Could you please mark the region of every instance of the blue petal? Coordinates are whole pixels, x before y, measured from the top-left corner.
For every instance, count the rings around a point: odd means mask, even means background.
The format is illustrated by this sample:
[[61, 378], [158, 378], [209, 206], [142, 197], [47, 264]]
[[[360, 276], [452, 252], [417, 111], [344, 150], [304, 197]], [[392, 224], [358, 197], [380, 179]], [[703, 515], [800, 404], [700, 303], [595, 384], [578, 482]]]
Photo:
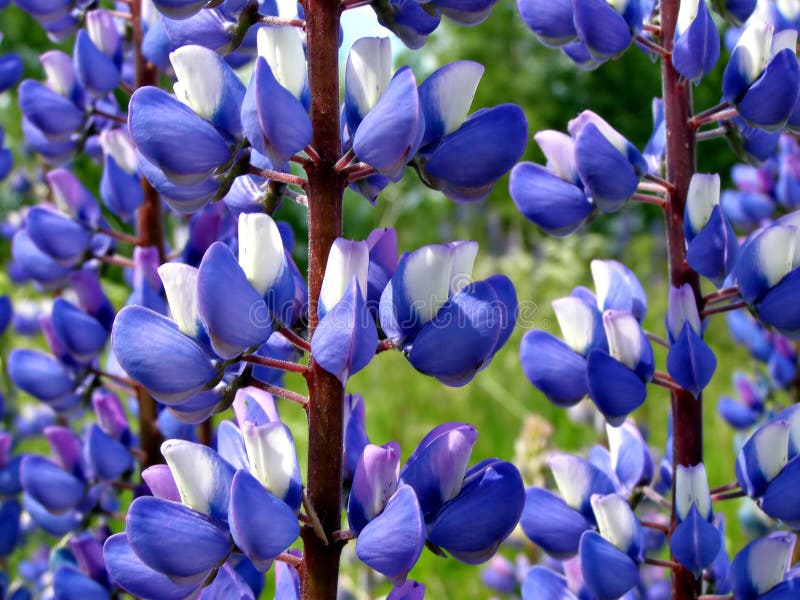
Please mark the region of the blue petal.
[[46, 136], [57, 142], [66, 141], [69, 136], [83, 126], [84, 116], [74, 103], [37, 81], [25, 80], [20, 84], [18, 93], [20, 109], [26, 119]]
[[202, 590], [198, 600], [255, 600], [256, 596], [246, 580], [232, 567], [228, 564], [224, 564], [218, 571], [212, 582]]
[[257, 57], [255, 65], [255, 69], [243, 101], [241, 115], [243, 132], [256, 150], [269, 157], [273, 165], [283, 164], [310, 143], [312, 134], [311, 124], [306, 110], [293, 94], [279, 84], [264, 57]]
[[692, 268], [712, 281], [719, 287], [735, 265], [738, 252], [738, 242], [730, 224], [723, 213], [721, 208], [718, 204], [712, 211], [710, 219], [706, 225], [688, 245], [687, 254], [687, 261]]
[[520, 524], [525, 535], [550, 555], [558, 559], [565, 559], [575, 555], [578, 551], [581, 535], [587, 530], [592, 529], [592, 524], [583, 517], [581, 513], [570, 507], [560, 498], [551, 492], [541, 488], [530, 487], [526, 491], [526, 500], [524, 509], [521, 517]]
[[236, 469], [249, 469], [249, 464], [243, 438], [239, 429], [231, 421], [224, 421], [218, 426], [217, 437], [217, 450], [221, 457]]
[[783, 128], [795, 107], [800, 91], [800, 65], [793, 49], [783, 49], [772, 58], [762, 74], [749, 88], [737, 106], [740, 116], [752, 125], [770, 131], [776, 131]]
[[800, 457], [795, 457], [785, 466], [778, 476], [770, 482], [764, 494], [761, 507], [766, 514], [775, 519], [779, 519], [792, 528], [800, 528], [800, 486], [798, 482], [800, 478]]
[[280, 561], [275, 564], [275, 573], [276, 587], [275, 600], [300, 600], [300, 591], [299, 576], [296, 569], [290, 564]]
[[632, 39], [632, 35], [628, 23], [618, 12], [604, 0], [574, 0], [573, 4], [574, 16], [574, 23], [579, 37], [595, 60], [603, 61], [620, 53], [628, 47]]
[[73, 52], [76, 76], [80, 82], [88, 91], [96, 96], [104, 96], [114, 90], [120, 81], [120, 71], [111, 59], [94, 44], [87, 31], [83, 29], [77, 33]]
[[740, 402], [729, 397], [724, 396], [719, 398], [717, 406], [717, 411], [730, 426], [741, 430], [746, 429], [753, 425], [759, 418], [759, 413]]
[[397, 488], [400, 456], [399, 444], [390, 443], [383, 447], [369, 444], [365, 447], [352, 478], [352, 483], [347, 504], [347, 515], [350, 526], [357, 534], [374, 518], [383, 510], [390, 497], [394, 494]]
[[416, 80], [410, 68], [404, 67], [397, 71], [379, 100], [363, 119], [353, 137], [353, 149], [360, 160], [369, 164], [377, 171], [393, 180], [397, 180], [401, 177], [407, 163], [416, 151], [424, 123], [424, 118], [420, 110]]
[[104, 158], [104, 166], [100, 186], [100, 195], [107, 207], [120, 218], [129, 219], [143, 202], [144, 197], [140, 179], [137, 175], [129, 173], [120, 167], [111, 154], [107, 153]]
[[402, 481], [414, 488], [422, 511], [427, 515], [438, 510], [446, 502], [454, 498], [461, 489], [473, 447], [477, 438], [477, 431], [473, 426], [462, 423], [454, 422], [437, 426], [425, 436], [409, 458], [401, 474]]
[[12, 382], [23, 391], [45, 402], [54, 402], [70, 395], [76, 383], [69, 371], [58, 361], [53, 357], [40, 351], [25, 349], [16, 349], [11, 352], [8, 361], [8, 373]]
[[403, 581], [420, 556], [425, 543], [426, 531], [422, 513], [414, 491], [410, 486], [402, 486], [389, 501], [384, 511], [363, 529], [357, 539], [356, 546], [356, 553], [360, 560], [375, 570], [396, 581]]
[[468, 564], [479, 564], [489, 559], [518, 524], [525, 502], [525, 493], [520, 473], [513, 464], [496, 459], [488, 459], [471, 469], [458, 496], [444, 505], [433, 518], [429, 525], [428, 539], [433, 544], [445, 549], [455, 558]]
[[586, 379], [586, 359], [548, 332], [537, 330], [527, 332], [523, 337], [520, 348], [520, 360], [525, 375], [532, 384], [546, 395], [549, 400], [558, 406], [568, 407], [577, 403], [588, 394]]
[[133, 467], [133, 458], [128, 449], [118, 441], [112, 438], [94, 423], [90, 428], [86, 443], [86, 453], [89, 464], [94, 472], [101, 480], [110, 481], [115, 481], [124, 473]]
[[716, 357], [713, 352], [697, 333], [688, 321], [686, 321], [677, 340], [670, 348], [667, 358], [667, 370], [671, 377], [684, 389], [690, 392], [694, 397], [698, 397], [701, 392], [711, 380], [717, 365]]
[[595, 349], [590, 352], [587, 359], [586, 381], [590, 396], [597, 406], [612, 426], [617, 426], [624, 422], [626, 417], [643, 403], [647, 394], [646, 385], [638, 375], [604, 351]]
[[214, 126], [197, 115], [189, 108], [165, 92], [156, 87], [144, 87], [136, 91], [130, 99], [128, 125], [138, 151], [148, 160], [163, 170], [167, 177], [173, 182], [188, 185], [199, 183], [229, 159], [231, 154], [228, 144]]
[[138, 557], [148, 566], [170, 577], [188, 578], [205, 574], [226, 557], [232, 547], [228, 534], [207, 517], [180, 504], [152, 497], [139, 497], [131, 503], [126, 519], [126, 528], [130, 545]]
[[759, 318], [766, 323], [774, 327], [785, 335], [796, 339], [800, 333], [800, 307], [796, 300], [800, 291], [800, 268], [795, 268], [770, 290], [766, 294], [756, 307]]
[[83, 515], [75, 510], [69, 510], [65, 513], [55, 514], [51, 512], [27, 493], [23, 495], [23, 506], [35, 524], [48, 533], [55, 536], [62, 536], [71, 531], [77, 530], [81, 525]]
[[509, 192], [517, 207], [523, 215], [550, 235], [557, 236], [566, 236], [579, 229], [594, 211], [594, 206], [580, 188], [560, 178], [542, 166], [528, 162], [519, 164], [512, 169], [509, 185]]
[[723, 543], [719, 531], [701, 516], [695, 503], [693, 503], [688, 515], [677, 527], [673, 532], [670, 538], [670, 547], [676, 560], [688, 570], [698, 577], [704, 568], [711, 564], [717, 556]]
[[409, 580], [400, 586], [393, 588], [385, 600], [423, 600], [425, 593], [425, 585], [415, 581]]
[[84, 497], [86, 493], [85, 483], [80, 480], [49, 460], [36, 455], [28, 455], [22, 461], [20, 474], [21, 484], [26, 493], [48, 510], [54, 512], [62, 512], [77, 505]]
[[154, 5], [163, 15], [172, 19], [186, 19], [198, 13], [208, 3], [207, 0], [155, 0]]
[[632, 559], [594, 531], [588, 531], [583, 534], [580, 544], [580, 556], [581, 568], [585, 584], [599, 600], [613, 600], [619, 598], [638, 584], [639, 580], [639, 569]]
[[108, 331], [94, 318], [63, 299], [59, 298], [53, 303], [52, 318], [52, 325], [61, 342], [65, 345], [66, 349], [76, 359], [82, 361], [88, 360], [103, 348], [108, 337]]
[[335, 375], [344, 384], [349, 377], [364, 368], [374, 356], [378, 341], [377, 329], [371, 312], [362, 295], [360, 286], [354, 277], [341, 300], [326, 313], [314, 332], [311, 342], [311, 353], [315, 361], [327, 371]]
[[200, 265], [197, 284], [200, 316], [209, 335], [214, 351], [223, 358], [233, 358], [248, 348], [263, 344], [272, 334], [272, 320], [264, 300], [254, 289], [228, 246], [220, 242], [215, 242], [207, 251]]
[[196, 341], [180, 332], [178, 328], [172, 321], [153, 311], [139, 306], [129, 306], [122, 309], [116, 318], [112, 332], [111, 346], [121, 367], [135, 380], [145, 387], [161, 401], [168, 404], [179, 403], [210, 384], [218, 376], [209, 355]]
[[[446, 385], [459, 386], [467, 384], [490, 358], [497, 345], [503, 322], [507, 322], [508, 316], [500, 306], [493, 286], [485, 281], [469, 284], [449, 299], [439, 310], [433, 320], [426, 324], [417, 336], [408, 355], [408, 360], [418, 371], [435, 377]], [[449, 348], [447, 353], [441, 351], [443, 347]]]
[[800, 593], [800, 578], [796, 577], [793, 577], [782, 582], [773, 588], [767, 593], [761, 596], [761, 600], [794, 600]]
[[59, 600], [107, 600], [111, 597], [110, 592], [97, 582], [83, 574], [74, 568], [68, 566], [64, 566], [57, 569], [54, 574], [53, 581], [53, 589], [55, 596]]
[[111, 579], [124, 590], [144, 600], [183, 600], [193, 592], [200, 584], [194, 585], [183, 585], [176, 583], [165, 575], [152, 569], [141, 561], [131, 548], [126, 533], [119, 533], [108, 538], [104, 544], [103, 554]]
[[[589, 195], [603, 212], [614, 212], [620, 209], [623, 203], [634, 194], [638, 185], [638, 177], [631, 163], [601, 132], [594, 123], [590, 122], [582, 127], [575, 140], [575, 157], [577, 170]], [[593, 2], [601, 2], [605, 5], [605, 0], [586, 0]]]
[[60, 264], [71, 265], [77, 263], [88, 249], [91, 243], [91, 233], [86, 227], [55, 210], [39, 206], [35, 206], [28, 211], [26, 219], [26, 228], [31, 240], [43, 252]]
[[517, 5], [520, 15], [525, 23], [537, 36], [543, 44], [556, 47], [561, 46], [573, 40], [577, 35], [573, 20], [573, 0], [518, 0]]
[[16, 53], [9, 53], [0, 57], [0, 92], [5, 91], [16, 85], [23, 75], [24, 69], [24, 64], [21, 58]]
[[158, 464], [147, 468], [142, 471], [142, 478], [149, 489], [153, 496], [175, 502], [181, 502], [180, 493], [174, 478], [168, 465], [164, 464]]
[[698, 3], [697, 13], [686, 31], [679, 36], [676, 32], [673, 50], [672, 62], [676, 70], [684, 77], [697, 83], [714, 68], [719, 58], [720, 48], [720, 40], [718, 31], [705, 2], [705, 0]]
[[528, 571], [522, 584], [522, 588], [521, 592], [522, 600], [577, 600], [577, 598], [569, 589], [565, 577], [545, 567], [536, 565]]
[[20, 527], [21, 505], [15, 500], [6, 500], [0, 506], [0, 557], [7, 557], [12, 553], [21, 539], [20, 532]]
[[262, 565], [265, 570], [277, 555], [286, 550], [297, 538], [300, 532], [297, 517], [289, 506], [274, 496], [262, 486], [260, 482], [246, 471], [240, 470], [234, 475], [230, 496], [230, 507], [228, 517], [233, 538], [239, 548], [253, 561], [257, 568]]

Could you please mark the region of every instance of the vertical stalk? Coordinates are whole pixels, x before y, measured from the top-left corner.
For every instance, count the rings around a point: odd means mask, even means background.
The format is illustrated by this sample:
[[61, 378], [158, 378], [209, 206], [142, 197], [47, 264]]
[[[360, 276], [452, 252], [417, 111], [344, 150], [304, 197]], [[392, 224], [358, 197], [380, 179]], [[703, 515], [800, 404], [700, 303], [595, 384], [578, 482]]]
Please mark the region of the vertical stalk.
[[[143, 176], [141, 182], [144, 198], [143, 202], [137, 212], [138, 245], [142, 247], [157, 247], [161, 263], [164, 261], [164, 245], [161, 201], [159, 194]], [[163, 439], [156, 425], [157, 415], [157, 407], [156, 402], [147, 391], [141, 388], [138, 394], [139, 414], [139, 440], [140, 448], [145, 454], [141, 466], [141, 470], [158, 463], [163, 462], [160, 451], [160, 446]], [[134, 89], [157, 83], [157, 71], [154, 65], [148, 63], [142, 52], [142, 43], [143, 37], [141, 0], [133, 0], [130, 4], [132, 31], [132, 41], [134, 53]]]
[[[689, 123], [692, 113], [692, 96], [691, 85], [676, 72], [669, 56], [662, 59], [662, 80], [667, 142], [666, 147], [666, 177], [673, 186], [669, 193], [666, 211], [666, 223], [670, 284], [677, 287], [688, 284], [692, 287], [699, 309], [701, 300], [698, 274], [687, 265], [683, 224], [686, 199], [690, 181], [696, 167], [695, 134]], [[702, 399], [693, 397], [688, 391], [681, 390], [671, 392], [671, 404], [673, 424], [673, 467], [678, 465], [691, 466], [703, 461]], [[684, 568], [677, 568], [672, 571], [672, 598], [676, 600], [697, 599], [700, 593], [700, 581]], [[662, 44], [671, 54], [680, 0], [660, 0], [661, 14]], [[673, 492], [672, 529], [677, 526]]]
[[[317, 306], [328, 255], [334, 240], [342, 235], [342, 200], [345, 182], [333, 167], [341, 154], [339, 114], [338, 39], [340, 10], [337, 0], [305, 0], [304, 5], [306, 22], [308, 75], [311, 93], [310, 115], [313, 128], [312, 144], [321, 159], [307, 167], [309, 218], [309, 328], [312, 335], [318, 321]], [[332, 532], [340, 529], [342, 508], [343, 388], [338, 379], [325, 371], [312, 360], [310, 364], [308, 417], [309, 435], [307, 493], [328, 538]], [[326, 544], [315, 535], [311, 528], [305, 527], [302, 532], [304, 547], [304, 559], [300, 571], [303, 600], [336, 600], [341, 543]]]

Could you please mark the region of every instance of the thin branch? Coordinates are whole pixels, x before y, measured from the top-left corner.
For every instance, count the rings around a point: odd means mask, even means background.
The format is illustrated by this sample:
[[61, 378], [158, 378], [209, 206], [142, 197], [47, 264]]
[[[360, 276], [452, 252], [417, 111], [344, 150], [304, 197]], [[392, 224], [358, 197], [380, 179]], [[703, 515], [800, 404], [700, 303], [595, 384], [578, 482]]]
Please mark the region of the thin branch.
[[122, 481], [113, 481], [111, 484], [115, 489], [135, 491], [138, 486], [130, 482]]
[[117, 240], [136, 245], [140, 244], [140, 240], [138, 236], [134, 236], [103, 227], [99, 227], [95, 230], [99, 233], [107, 235]]
[[340, 172], [352, 162], [355, 158], [355, 152], [351, 147], [334, 165], [333, 167], [336, 172]]
[[660, 494], [650, 487], [642, 487], [641, 490], [642, 494], [647, 498], [658, 505], [664, 508], [671, 509], [672, 506], [670, 502]]
[[356, 533], [350, 530], [339, 530], [331, 533], [331, 539], [335, 542], [346, 542], [353, 539], [357, 537]]
[[650, 173], [646, 173], [643, 175], [643, 179], [652, 183], [658, 184], [662, 189], [666, 193], [674, 191], [674, 185], [667, 180], [657, 175]]
[[723, 102], [719, 104], [694, 115], [689, 121], [689, 125], [694, 128], [699, 128], [700, 125], [694, 123], [701, 121], [709, 116], [732, 107], [728, 102]]
[[647, 192], [651, 192], [657, 194], [667, 194], [667, 189], [662, 185], [657, 183], [645, 181], [640, 181], [637, 187], [638, 191]]
[[282, 325], [277, 331], [282, 335], [291, 343], [296, 347], [307, 353], [311, 351], [310, 343], [305, 339], [290, 329]]
[[262, 169], [252, 166], [251, 165], [249, 172], [255, 175], [291, 185], [297, 185], [305, 189], [307, 184], [306, 180], [297, 176], [269, 169]]
[[123, 124], [127, 124], [127, 117], [122, 115], [117, 115], [110, 113], [106, 112], [96, 108], [91, 108], [91, 114], [97, 116]]
[[645, 332], [646, 337], [653, 342], [667, 349], [671, 348], [669, 341], [658, 335], [648, 331]]
[[735, 490], [739, 490], [740, 486], [738, 482], [733, 482], [715, 487], [710, 490], [710, 494], [719, 494], [725, 492]]
[[318, 164], [321, 160], [320, 156], [313, 146], [309, 145], [304, 148], [304, 151], [307, 155], [313, 162], [314, 164]]
[[129, 453], [141, 463], [144, 464], [147, 458], [147, 453], [139, 448], [129, 448]]
[[738, 286], [731, 286], [733, 287], [724, 288], [708, 294], [702, 297], [703, 306], [707, 306], [738, 297], [740, 293]]
[[696, 137], [696, 141], [700, 142], [723, 137], [727, 136], [728, 130], [726, 127], [721, 126], [713, 129], [708, 130], [697, 133]]
[[307, 515], [310, 520], [310, 524], [316, 536], [322, 541], [325, 546], [329, 546], [329, 542], [323, 527], [307, 493], [306, 488], [303, 488], [302, 495], [302, 503]]
[[289, 160], [299, 165], [305, 169], [313, 162], [309, 158], [298, 155], [293, 155]]
[[287, 26], [296, 27], [305, 30], [306, 26], [306, 21], [299, 19], [284, 19], [274, 16], [264, 15], [260, 15], [257, 22], [265, 25], [276, 26]]
[[661, 27], [657, 25], [649, 24], [644, 24], [643, 29], [645, 31], [652, 33], [660, 38], [661, 34]]
[[641, 520], [640, 522], [642, 526], [651, 529], [661, 532], [668, 535], [670, 531], [669, 526], [659, 523], [645, 520]]
[[[368, 165], [366, 165], [358, 169], [354, 169], [346, 172], [346, 179], [347, 183], [351, 183], [358, 180], [368, 177], [376, 173], [375, 172], [374, 168]], [[358, 163], [358, 165], [363, 165], [363, 163]]]
[[309, 399], [305, 396], [282, 387], [262, 382], [256, 379], [250, 379], [249, 385], [270, 393], [281, 398], [297, 403], [306, 410], [308, 410]]
[[132, 21], [132, 16], [130, 13], [114, 10], [106, 9], [109, 14], [114, 17], [128, 22]]
[[126, 377], [113, 374], [94, 368], [90, 368], [90, 371], [94, 374], [102, 378], [106, 378], [129, 387], [135, 390], [141, 387], [138, 383], [131, 379]]
[[742, 300], [740, 301], [734, 302], [721, 306], [716, 306], [702, 311], [700, 316], [703, 318], [716, 314], [719, 314], [736, 310], [747, 307], [748, 305], [746, 301]]
[[689, 124], [692, 128], [697, 129], [706, 124], [721, 121], [731, 120], [739, 114], [737, 108], [727, 108], [703, 117], [696, 116], [689, 120]]
[[258, 365], [281, 370], [299, 373], [306, 377], [309, 372], [309, 368], [305, 365], [298, 364], [293, 362], [256, 355], [248, 355], [241, 358], [242, 361]]
[[652, 383], [673, 391], [682, 391], [682, 389], [668, 374], [661, 372], [657, 372], [653, 375]]
[[340, 4], [340, 10], [342, 11], [357, 8], [371, 4], [371, 0], [343, 0]]
[[659, 44], [641, 35], [637, 35], [635, 39], [636, 42], [648, 49], [664, 58], [668, 58], [671, 56], [670, 52], [663, 47]]
[[395, 347], [392, 341], [388, 339], [380, 341], [376, 349], [376, 354], [377, 354], [394, 349]]
[[646, 557], [645, 559], [645, 563], [650, 565], [663, 567], [665, 568], [674, 569], [683, 568], [677, 562]]
[[129, 95], [132, 95], [135, 90], [128, 84], [125, 82], [121, 80], [118, 85], [119, 88], [123, 91]]
[[661, 207], [662, 209], [666, 207], [667, 203], [666, 199], [659, 196], [648, 194], [636, 193], [632, 195], [631, 199], [637, 202], [655, 205]]
[[747, 496], [746, 492], [742, 490], [735, 491], [726, 493], [714, 494], [711, 495], [711, 501], [722, 501], [726, 500], [742, 498]]
[[109, 255], [102, 255], [93, 257], [101, 262], [112, 265], [119, 266], [125, 268], [134, 268], [135, 264], [133, 260], [123, 256], [115, 255], [107, 256]]
[[698, 596], [698, 600], [735, 600], [733, 594], [715, 594], [711, 595], [702, 595]]
[[275, 557], [275, 560], [286, 563], [290, 564], [296, 568], [299, 568], [302, 564], [302, 558], [287, 552], [284, 552]]

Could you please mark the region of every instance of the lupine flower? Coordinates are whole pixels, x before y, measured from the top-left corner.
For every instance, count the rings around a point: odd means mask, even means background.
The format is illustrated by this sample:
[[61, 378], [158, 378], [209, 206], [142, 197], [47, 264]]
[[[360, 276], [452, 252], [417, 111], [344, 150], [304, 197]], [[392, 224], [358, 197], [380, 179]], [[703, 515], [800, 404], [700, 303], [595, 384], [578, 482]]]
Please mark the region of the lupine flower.
[[745, 429], [751, 426], [763, 415], [765, 408], [764, 402], [767, 392], [765, 381], [754, 381], [741, 372], [735, 372], [734, 377], [734, 384], [738, 392], [739, 400], [724, 395], [718, 401], [717, 409], [720, 415], [733, 427], [737, 429]]
[[338, 238], [331, 248], [320, 293], [320, 303], [317, 309], [320, 320], [311, 340], [311, 353], [315, 360], [327, 371], [335, 375], [344, 385], [349, 376], [364, 368], [375, 354], [378, 342], [378, 334], [373, 315], [367, 304], [369, 259], [369, 247], [367, 242], [353, 242]]
[[667, 357], [667, 370], [671, 377], [682, 387], [697, 397], [710, 381], [716, 368], [717, 361], [713, 352], [702, 339], [703, 331], [692, 288], [687, 283], [679, 288], [670, 287], [670, 294], [667, 321], [667, 327], [672, 344]]
[[100, 196], [108, 208], [122, 219], [129, 220], [143, 201], [143, 193], [138, 172], [137, 157], [132, 140], [126, 129], [104, 129], [99, 136], [100, 144], [103, 150], [103, 173], [100, 184]]
[[670, 546], [677, 561], [698, 577], [703, 569], [712, 563], [718, 555], [722, 542], [719, 531], [712, 525], [713, 516], [705, 467], [701, 464], [688, 467], [677, 464], [675, 476], [676, 513], [679, 524], [670, 537]]
[[681, 0], [677, 24], [675, 33], [672, 63], [677, 71], [683, 76], [696, 83], [712, 70], [719, 58], [720, 46], [719, 34], [704, 0]]
[[639, 324], [646, 309], [646, 299], [641, 285], [630, 270], [616, 261], [592, 261], [592, 270], [598, 294], [597, 298], [585, 288], [576, 288], [569, 297], [556, 300], [553, 304], [556, 315], [565, 338], [563, 342], [545, 331], [535, 330], [526, 333], [521, 343], [520, 358], [526, 377], [554, 403], [561, 406], [572, 406], [588, 394], [611, 425], [617, 426], [645, 400], [646, 384], [653, 376], [654, 364], [652, 349]]
[[743, 23], [748, 20], [756, 8], [757, 0], [711, 0], [712, 6], [716, 12], [724, 17], [728, 21], [735, 26], [739, 26]]
[[771, 131], [780, 130], [789, 118], [800, 94], [800, 65], [795, 53], [797, 32], [789, 30], [774, 33], [774, 26], [764, 23], [754, 23], [747, 27], [737, 43], [723, 76], [723, 99], [736, 106], [741, 116], [750, 124]]
[[[505, 276], [497, 275], [483, 281], [471, 282], [471, 272], [477, 250], [477, 243], [463, 241], [423, 247], [402, 257], [394, 274], [382, 294], [379, 312], [382, 329], [395, 345], [403, 349], [412, 365], [418, 370], [435, 377], [447, 385], [459, 386], [468, 383], [480, 369], [484, 368], [510, 336], [516, 323], [517, 303], [513, 285]], [[443, 346], [451, 349], [446, 353], [440, 352]]]
[[796, 539], [796, 535], [785, 532], [775, 532], [766, 537], [752, 541], [736, 555], [731, 566], [732, 591], [737, 599], [747, 600], [791, 598], [800, 588], [800, 580], [789, 571]]

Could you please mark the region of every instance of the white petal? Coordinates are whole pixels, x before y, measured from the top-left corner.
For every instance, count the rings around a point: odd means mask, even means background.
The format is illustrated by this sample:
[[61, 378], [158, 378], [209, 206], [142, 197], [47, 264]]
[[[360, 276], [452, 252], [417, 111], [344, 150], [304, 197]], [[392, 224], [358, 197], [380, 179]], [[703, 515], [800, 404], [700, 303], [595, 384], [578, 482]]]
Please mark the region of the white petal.
[[597, 522], [599, 531], [602, 536], [623, 552], [627, 551], [634, 539], [637, 530], [635, 517], [627, 501], [617, 494], [602, 495], [594, 493], [591, 498], [591, 503]]
[[737, 55], [737, 68], [746, 80], [751, 83], [756, 80], [769, 62], [774, 27], [764, 22], [756, 22], [747, 27], [735, 46], [741, 50]]
[[198, 269], [189, 265], [177, 263], [167, 263], [158, 267], [158, 273], [164, 286], [172, 317], [182, 332], [190, 336], [196, 336], [199, 320], [199, 314], [197, 286]]
[[782, 532], [774, 534], [755, 542], [756, 547], [749, 553], [747, 569], [758, 594], [764, 594], [783, 580], [791, 560], [796, 537], [792, 534]]
[[170, 53], [170, 61], [174, 70], [180, 86], [175, 88], [177, 98], [184, 102], [183, 94], [188, 104], [198, 115], [207, 120], [211, 120], [221, 104], [224, 92], [224, 73], [220, 64], [219, 56], [213, 50], [197, 45], [185, 45]]
[[720, 179], [718, 174], [704, 174], [696, 173], [691, 179], [687, 195], [687, 208], [689, 220], [694, 230], [698, 232], [707, 224], [710, 218], [712, 210], [719, 204], [720, 194]]
[[553, 130], [545, 130], [539, 132], [534, 135], [534, 139], [540, 147], [547, 160], [547, 167], [553, 171], [557, 176], [566, 181], [573, 182], [576, 176], [576, 167], [574, 155], [574, 142], [572, 138], [561, 132]]
[[74, 88], [75, 80], [72, 58], [63, 52], [58, 50], [52, 50], [44, 53], [41, 57], [40, 61], [44, 69], [48, 85], [55, 92], [62, 96], [69, 96]]
[[304, 49], [299, 36], [293, 27], [262, 27], [257, 34], [258, 55], [264, 57], [277, 81], [299, 99], [305, 86], [306, 78], [306, 65]]
[[788, 462], [788, 445], [790, 433], [790, 424], [783, 419], [767, 424], [757, 430], [753, 435], [759, 468], [768, 482], [774, 479]]
[[247, 278], [259, 294], [264, 295], [280, 277], [287, 264], [280, 232], [275, 222], [270, 216], [260, 213], [240, 214], [238, 224], [238, 261]]
[[211, 501], [220, 499], [225, 496], [225, 491], [219, 486], [230, 485], [230, 473], [224, 474], [220, 467], [224, 464], [221, 460], [213, 460], [213, 451], [201, 445], [181, 440], [168, 440], [162, 444], [161, 451], [170, 469], [180, 494], [182, 503], [191, 508], [206, 515], [211, 514]]
[[630, 313], [624, 311], [608, 310], [603, 313], [603, 323], [608, 341], [610, 354], [629, 368], [634, 370], [642, 355], [642, 349], [643, 339], [641, 327], [635, 317]]
[[675, 482], [676, 497], [675, 501], [677, 513], [681, 519], [685, 519], [691, 508], [692, 502], [696, 504], [698, 511], [702, 517], [707, 519], [711, 513], [711, 501], [705, 466], [701, 463], [690, 468], [679, 464], [676, 469]]
[[116, 128], [118, 129], [105, 130], [100, 133], [99, 140], [104, 153], [109, 154], [117, 164], [121, 168], [130, 174], [136, 172], [138, 165], [138, 161], [132, 139], [126, 128]]
[[699, 1], [705, 1], [703, 0], [681, 0], [676, 27], [678, 35], [682, 35], [689, 27], [696, 17], [699, 5]]
[[768, 227], [763, 231], [755, 242], [758, 246], [757, 252], [761, 270], [765, 277], [769, 287], [774, 286], [793, 268], [797, 242], [798, 230], [795, 226], [776, 226]]
[[595, 325], [596, 313], [586, 303], [575, 297], [570, 296], [553, 300], [552, 306], [559, 324], [565, 344], [580, 354], [585, 354], [587, 349], [592, 342]]
[[577, 510], [581, 508], [588, 494], [591, 483], [591, 475], [589, 463], [572, 455], [560, 453], [552, 453], [548, 459], [548, 463], [559, 491], [566, 504]]
[[783, 17], [789, 21], [794, 21], [800, 17], [800, 2], [797, 0], [776, 0], [775, 4]]
[[353, 241], [337, 238], [331, 248], [321, 288], [320, 301], [326, 311], [331, 310], [344, 295], [353, 277], [357, 279], [362, 293], [362, 297], [366, 299], [369, 262], [369, 248], [367, 243], [363, 241]]
[[771, 56], [775, 56], [779, 52], [784, 49], [788, 49], [794, 52], [796, 51], [798, 32], [793, 29], [786, 29], [774, 34], [770, 52]]
[[596, 126], [602, 135], [618, 150], [624, 155], [627, 156], [628, 141], [607, 122], [601, 117], [592, 111], [585, 110], [568, 123], [568, 130], [571, 136], [575, 138], [584, 126], [590, 123]]
[[256, 427], [252, 422], [245, 422], [242, 427], [242, 432], [249, 461], [251, 473], [274, 495], [279, 498], [283, 498], [288, 490], [293, 477], [299, 472], [296, 453], [292, 437], [287, 427], [280, 423], [272, 423]]
[[453, 259], [451, 265], [449, 291], [451, 296], [459, 291], [472, 282], [472, 273], [478, 249], [478, 242], [468, 242], [463, 241], [450, 244], [453, 255]]
[[439, 76], [435, 78], [433, 94], [436, 100], [438, 112], [444, 124], [444, 135], [448, 134], [458, 129], [465, 121], [484, 70], [483, 66], [476, 62], [463, 60], [448, 65], [439, 71]]
[[345, 83], [347, 92], [355, 101], [360, 113], [363, 117], [377, 102], [390, 82], [392, 74], [391, 45], [389, 38], [367, 37], [356, 41], [351, 48], [346, 65]]

